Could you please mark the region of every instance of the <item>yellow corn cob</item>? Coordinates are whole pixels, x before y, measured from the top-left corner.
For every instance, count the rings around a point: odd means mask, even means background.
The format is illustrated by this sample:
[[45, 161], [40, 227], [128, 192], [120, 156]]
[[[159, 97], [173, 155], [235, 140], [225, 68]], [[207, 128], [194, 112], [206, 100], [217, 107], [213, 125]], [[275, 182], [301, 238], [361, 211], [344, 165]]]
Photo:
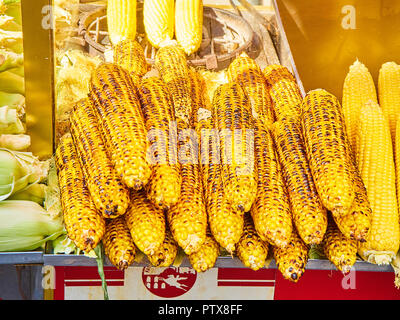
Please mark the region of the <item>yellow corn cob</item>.
[[[189, 129], [185, 122], [178, 118], [177, 123], [179, 139], [180, 157], [179, 161], [182, 163], [181, 169], [182, 183], [180, 196], [178, 202], [167, 211], [168, 223], [174, 238], [185, 253], [189, 255], [199, 249], [206, 239], [207, 223], [207, 215], [203, 192], [203, 188], [199, 162], [198, 159], [198, 151], [191, 138], [185, 136], [185, 132]], [[187, 150], [187, 154], [183, 153]]]
[[145, 120], [145, 125], [148, 132], [152, 157], [151, 161], [152, 169], [152, 175], [149, 182], [146, 187], [148, 198], [157, 206], [163, 209], [167, 209], [176, 203], [179, 198], [181, 186], [180, 164], [177, 160], [176, 129], [175, 117], [172, 100], [166, 86], [160, 78], [152, 77], [143, 80], [140, 85], [139, 92], [140, 99]]
[[133, 90], [134, 86], [132, 80], [127, 72], [120, 67], [109, 63], [103, 63], [95, 71], [92, 76], [90, 84], [90, 97], [99, 122], [103, 137], [113, 164], [122, 181], [129, 187], [138, 190], [147, 184], [151, 174], [151, 170], [146, 155], [148, 147], [147, 138], [147, 134], [139, 99], [135, 91]]
[[159, 249], [155, 251], [152, 255], [146, 255], [151, 264], [156, 267], [168, 267], [172, 265], [177, 255], [178, 249], [178, 245], [174, 239], [169, 229], [167, 227], [165, 238], [163, 243]]
[[353, 153], [356, 147], [355, 144], [356, 135], [355, 134], [361, 107], [368, 101], [371, 100], [377, 103], [377, 96], [373, 78], [366, 66], [357, 60], [349, 67], [349, 71], [346, 76], [344, 82], [343, 89], [342, 104], [347, 133]]
[[230, 82], [238, 82], [248, 96], [253, 108], [253, 113], [261, 120], [265, 122], [274, 122], [275, 118], [271, 98], [269, 94], [269, 90], [263, 74], [256, 61], [249, 57], [246, 53], [242, 53], [241, 55], [232, 61], [228, 68], [227, 75]]
[[114, 47], [113, 51], [113, 55], [114, 63], [123, 68], [130, 73], [134, 84], [137, 86], [140, 80], [149, 70], [149, 66], [147, 63], [143, 47], [136, 40], [128, 39], [120, 42]]
[[272, 132], [277, 152], [282, 168], [283, 178], [287, 188], [292, 211], [293, 222], [302, 240], [307, 244], [317, 244], [322, 241], [327, 225], [327, 214], [326, 210], [323, 206], [316, 189], [307, 159], [304, 143], [302, 138], [301, 125], [298, 118], [293, 117], [279, 120], [274, 123]]
[[204, 77], [193, 67], [189, 67], [189, 75], [191, 92], [192, 102], [192, 107], [189, 125], [193, 128], [197, 127], [196, 126], [198, 121], [198, 114], [200, 109], [208, 108], [206, 93], [206, 85]]
[[394, 155], [395, 163], [396, 179], [396, 183], [397, 197], [398, 205], [400, 202], [400, 115], [397, 120], [396, 129], [395, 144]]
[[308, 253], [309, 249], [307, 245], [303, 242], [295, 230], [293, 230], [292, 236], [290, 241], [288, 245], [283, 248], [273, 247], [273, 255], [278, 269], [281, 273], [284, 278], [293, 282], [298, 282], [305, 270], [306, 265], [308, 260]]
[[107, 151], [98, 128], [97, 119], [92, 109], [91, 103], [89, 99], [83, 99], [76, 103], [72, 111], [70, 119], [70, 124], [71, 133], [75, 143], [78, 158], [83, 172], [92, 198], [96, 207], [105, 218], [113, 218], [122, 215], [126, 212], [130, 201], [128, 188], [121, 182], [107, 154]]
[[328, 210], [337, 212], [339, 214], [347, 214], [351, 207], [355, 197], [355, 190], [351, 168], [351, 148], [346, 137], [345, 126], [341, 105], [335, 96], [322, 89], [318, 89], [308, 92], [302, 104], [302, 117], [303, 133], [307, 156], [316, 188], [323, 204]]
[[175, 7], [175, 29], [176, 39], [188, 56], [195, 52], [199, 49], [202, 41], [203, 19], [203, 4], [202, 0], [176, 0]]
[[189, 255], [189, 260], [193, 268], [198, 272], [204, 272], [209, 269], [214, 267], [216, 261], [220, 253], [220, 249], [219, 245], [213, 237], [210, 231], [208, 230], [206, 239], [202, 246], [201, 246], [199, 250]]
[[257, 173], [254, 164], [254, 133], [252, 128], [253, 121], [251, 111], [251, 107], [246, 95], [239, 85], [235, 83], [227, 83], [219, 86], [214, 94], [213, 105], [213, 116], [215, 119], [215, 127], [218, 129], [220, 137], [220, 146], [223, 182], [225, 195], [233, 207], [245, 212], [249, 211], [255, 199], [257, 188]]
[[269, 93], [273, 102], [272, 106], [277, 120], [291, 116], [300, 116], [301, 112], [302, 95], [295, 78], [291, 72], [286, 67], [279, 65], [271, 65], [266, 67], [263, 71], [266, 81], [269, 87]]
[[166, 226], [165, 217], [164, 213], [161, 209], [157, 209], [147, 198], [145, 191], [141, 190], [142, 191], [133, 191], [131, 194], [131, 206], [125, 214], [125, 219], [133, 240], [138, 249], [147, 255], [153, 255], [161, 246], [165, 240]]
[[357, 241], [353, 239], [348, 239], [341, 233], [333, 219], [329, 217], [328, 222], [328, 227], [326, 232], [322, 243], [322, 247], [324, 254], [338, 269], [344, 273], [348, 273], [356, 261], [357, 255]]
[[143, 6], [143, 21], [147, 37], [151, 45], [156, 48], [159, 48], [165, 41], [172, 40], [174, 35], [175, 17], [174, 12], [175, 0], [145, 0]]
[[238, 257], [245, 266], [255, 271], [263, 267], [265, 263], [268, 253], [269, 245], [260, 239], [256, 231], [251, 217], [249, 213], [245, 213], [244, 218], [244, 230], [242, 236], [239, 241], [236, 245], [236, 253]]
[[63, 213], [64, 223], [69, 237], [79, 249], [88, 252], [95, 248], [102, 238], [105, 232], [105, 219], [100, 215], [96, 209], [86, 185], [83, 174], [77, 156], [71, 135], [68, 133], [61, 138], [56, 153], [56, 160], [60, 190], [61, 202]]
[[167, 85], [173, 100], [176, 117], [181, 119], [190, 125], [190, 118], [192, 114], [192, 99], [191, 94], [189, 68], [187, 64], [187, 59], [185, 53], [181, 47], [175, 44], [173, 44], [160, 48], [157, 52], [155, 60], [155, 66], [158, 70], [162, 79]]
[[251, 209], [251, 213], [254, 223], [257, 232], [263, 241], [267, 241], [274, 246], [283, 247], [288, 244], [292, 233], [292, 214], [286, 189], [281, 172], [281, 167], [275, 149], [270, 131], [269, 131], [260, 120], [255, 122], [255, 137], [254, 141], [255, 147], [255, 155], [258, 174], [258, 182], [257, 195]]
[[130, 234], [130, 232], [126, 224], [124, 215], [113, 219], [108, 219], [106, 225], [106, 229], [105, 234], [103, 240], [104, 249], [106, 255], [114, 266], [121, 270], [125, 269], [133, 263], [137, 250]]
[[378, 83], [379, 103], [382, 109], [384, 114], [389, 122], [389, 126], [391, 133], [393, 148], [394, 148], [396, 132], [396, 125], [397, 119], [400, 113], [400, 66], [394, 62], [385, 62], [381, 67], [379, 72]]
[[107, 0], [107, 18], [108, 32], [110, 40], [113, 45], [117, 45], [120, 41], [128, 39], [135, 39], [136, 33], [136, 12], [137, 0]]
[[356, 145], [357, 163], [360, 170], [361, 176], [367, 190], [368, 197], [372, 211], [372, 221], [370, 231], [366, 242], [359, 244], [358, 252], [362, 258], [376, 264], [389, 264], [396, 255], [399, 248], [400, 239], [399, 220], [396, 192], [396, 183], [391, 136], [388, 122], [378, 104], [371, 101], [362, 106], [356, 133]]

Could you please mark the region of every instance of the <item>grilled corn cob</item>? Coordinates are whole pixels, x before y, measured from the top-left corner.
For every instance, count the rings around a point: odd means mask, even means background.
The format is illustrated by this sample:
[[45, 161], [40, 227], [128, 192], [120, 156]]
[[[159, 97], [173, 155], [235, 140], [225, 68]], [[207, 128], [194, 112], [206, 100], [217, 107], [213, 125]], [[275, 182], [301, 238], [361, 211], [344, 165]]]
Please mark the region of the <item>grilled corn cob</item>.
[[357, 60], [349, 67], [349, 71], [345, 78], [343, 87], [342, 104], [347, 133], [353, 152], [355, 151], [356, 129], [361, 108], [367, 101], [371, 100], [377, 103], [377, 95], [373, 79], [367, 67]]
[[308, 260], [308, 253], [309, 249], [307, 245], [303, 242], [295, 230], [293, 230], [292, 236], [290, 241], [288, 245], [283, 248], [273, 247], [273, 255], [278, 269], [281, 273], [284, 278], [293, 282], [298, 282], [305, 270], [306, 265]]
[[293, 222], [302, 240], [307, 244], [317, 244], [322, 241], [327, 225], [327, 214], [326, 210], [323, 206], [316, 189], [308, 162], [304, 145], [299, 118], [294, 117], [279, 120], [274, 123], [272, 132], [277, 152], [282, 168], [283, 178], [287, 188], [292, 211]]
[[[207, 223], [207, 215], [203, 193], [203, 188], [198, 157], [198, 152], [197, 147], [191, 137], [185, 135], [185, 130], [190, 129], [185, 122], [178, 118], [177, 120], [178, 134], [180, 138], [178, 146], [180, 154], [182, 183], [180, 196], [178, 202], [167, 211], [168, 223], [174, 238], [185, 253], [189, 255], [200, 248], [206, 239]], [[187, 151], [186, 155], [184, 151]]]
[[90, 195], [79, 163], [74, 145], [73, 140], [70, 134], [66, 134], [61, 138], [56, 153], [56, 161], [60, 191], [64, 222], [69, 237], [79, 249], [88, 252], [95, 248], [102, 238], [105, 232], [105, 220], [97, 211]]
[[98, 129], [97, 119], [92, 109], [91, 103], [89, 99], [85, 99], [76, 103], [72, 111], [70, 119], [70, 124], [71, 133], [75, 143], [77, 154], [79, 160], [93, 201], [96, 207], [105, 218], [114, 218], [124, 214], [128, 207], [130, 201], [128, 188], [121, 182], [107, 154], [107, 151], [102, 139], [101, 133]]
[[263, 71], [266, 81], [269, 87], [269, 93], [274, 104], [272, 104], [275, 116], [277, 120], [292, 116], [300, 116], [301, 112], [302, 95], [295, 78], [291, 72], [286, 67], [279, 65], [271, 65], [266, 67]]
[[146, 155], [148, 146], [145, 125], [139, 99], [133, 89], [134, 85], [128, 73], [120, 67], [107, 63], [103, 63], [94, 72], [91, 79], [89, 96], [94, 106], [104, 141], [106, 145], [113, 164], [122, 181], [129, 187], [138, 190], [147, 184], [151, 174], [151, 170]]
[[150, 255], [146, 255], [151, 264], [156, 267], [168, 267], [172, 265], [177, 255], [178, 250], [178, 246], [171, 233], [167, 227], [164, 241], [160, 248]]
[[265, 263], [268, 253], [269, 245], [261, 240], [256, 231], [251, 217], [249, 213], [245, 213], [244, 218], [244, 230], [242, 235], [239, 241], [236, 245], [236, 253], [238, 257], [245, 266], [255, 271], [263, 267]]
[[106, 223], [106, 229], [104, 237], [102, 241], [104, 246], [105, 253], [109, 259], [112, 264], [116, 267], [121, 270], [125, 269], [133, 263], [137, 251], [129, 230], [126, 224], [124, 215], [113, 219], [108, 219]]
[[153, 255], [161, 246], [165, 240], [166, 226], [165, 217], [164, 213], [161, 209], [157, 209], [146, 196], [146, 192], [142, 190], [140, 191], [132, 191], [131, 196], [131, 205], [125, 215], [125, 219], [133, 240], [138, 249], [147, 255]]
[[129, 72], [135, 85], [138, 86], [140, 79], [148, 72], [149, 68], [145, 56], [143, 47], [136, 40], [129, 39], [119, 42], [115, 47], [114, 45], [113, 54], [114, 63], [123, 68], [128, 72]]
[[263, 241], [267, 241], [274, 246], [283, 247], [288, 244], [292, 233], [292, 215], [290, 207], [289, 200], [281, 172], [281, 167], [275, 149], [270, 131], [266, 128], [262, 122], [258, 120], [255, 125], [255, 155], [258, 174], [258, 180], [257, 195], [251, 209], [251, 213], [254, 223], [257, 232]]
[[241, 55], [232, 61], [227, 70], [227, 75], [230, 82], [238, 82], [248, 96], [253, 108], [253, 112], [261, 121], [273, 123], [275, 119], [274, 112], [272, 106], [272, 102], [267, 84], [264, 76], [256, 61], [249, 57], [246, 53], [242, 53]]
[[[157, 206], [163, 209], [167, 209], [176, 203], [179, 198], [181, 185], [180, 164], [177, 160], [177, 152], [176, 137], [176, 126], [172, 100], [166, 86], [160, 78], [152, 77], [143, 80], [140, 85], [139, 92], [140, 99], [145, 120], [145, 124], [150, 142], [150, 146], [153, 157], [150, 161], [152, 165], [152, 175], [149, 182], [146, 187], [148, 198]], [[174, 137], [171, 141], [172, 135]]]
[[322, 247], [324, 254], [338, 269], [344, 273], [348, 273], [356, 261], [357, 255], [357, 241], [353, 239], [349, 239], [344, 236], [341, 232], [332, 218], [328, 218], [328, 227], [326, 232], [322, 243]]
[[136, 33], [136, 12], [137, 0], [107, 0], [107, 20], [108, 32], [110, 40], [113, 45], [117, 45], [121, 41], [127, 39], [135, 39]]
[[175, 17], [174, 13], [175, 11], [175, 0], [145, 0], [143, 6], [143, 21], [147, 37], [151, 45], [156, 48], [159, 48], [165, 41], [172, 40], [174, 35]]
[[206, 239], [202, 246], [201, 246], [199, 250], [189, 255], [189, 260], [193, 268], [198, 272], [204, 272], [214, 266], [220, 252], [220, 248], [218, 244], [213, 237], [210, 231], [208, 230]]
[[302, 117], [303, 133], [307, 156], [316, 188], [323, 204], [329, 211], [335, 211], [339, 214], [346, 214], [350, 209], [355, 197], [355, 191], [351, 168], [351, 150], [346, 137], [344, 120], [342, 110], [339, 101], [333, 95], [322, 89], [319, 89], [308, 92], [302, 104]]
[[175, 7], [175, 31], [176, 39], [179, 44], [183, 48], [187, 55], [190, 55], [195, 52], [199, 49], [202, 41], [203, 19], [203, 4], [202, 0], [176, 0]]
[[189, 75], [191, 92], [192, 102], [192, 107], [189, 125], [193, 128], [197, 126], [199, 110], [208, 108], [206, 93], [206, 85], [204, 77], [193, 67], [189, 67]]
[[219, 132], [223, 182], [225, 195], [233, 207], [245, 212], [249, 211], [255, 199], [257, 188], [257, 176], [256, 169], [254, 165], [254, 131], [252, 127], [253, 121], [249, 102], [244, 92], [238, 84], [234, 83], [227, 83], [219, 86], [214, 94], [213, 105], [213, 116], [215, 119], [215, 127]]
[[381, 67], [379, 72], [378, 83], [379, 103], [382, 109], [384, 114], [389, 122], [389, 126], [391, 133], [393, 148], [395, 144], [396, 130], [396, 125], [397, 119], [400, 113], [400, 66], [394, 62], [385, 62]]
[[368, 197], [372, 211], [372, 221], [370, 231], [366, 242], [359, 244], [358, 252], [362, 258], [376, 264], [389, 264], [396, 255], [399, 248], [400, 239], [399, 220], [396, 192], [395, 169], [393, 155], [391, 136], [388, 122], [378, 104], [372, 102], [368, 102], [362, 106], [356, 133], [356, 145], [357, 163], [360, 170], [361, 176], [367, 190]]

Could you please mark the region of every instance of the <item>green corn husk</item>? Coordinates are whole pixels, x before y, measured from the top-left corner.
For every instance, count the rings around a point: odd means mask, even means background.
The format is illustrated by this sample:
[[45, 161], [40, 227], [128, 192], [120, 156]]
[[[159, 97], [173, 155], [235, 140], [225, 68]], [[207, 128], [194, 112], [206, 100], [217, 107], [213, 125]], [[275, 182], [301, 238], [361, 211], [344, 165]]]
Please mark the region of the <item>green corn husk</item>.
[[48, 185], [36, 183], [38, 184], [33, 184], [29, 186], [22, 191], [20, 191], [14, 194], [7, 199], [9, 200], [23, 200], [32, 201], [37, 203], [40, 205], [44, 205], [45, 198], [47, 186]]
[[11, 51], [3, 49], [0, 49], [0, 72], [1, 72], [14, 68], [18, 68], [23, 65], [24, 61], [24, 58], [22, 52], [21, 54], [17, 54]]
[[49, 160], [49, 168], [47, 178], [47, 187], [45, 190], [45, 197], [44, 206], [50, 216], [54, 218], [62, 215], [62, 210], [60, 196], [60, 191], [58, 181], [57, 169], [55, 163], [54, 157]]
[[15, 93], [23, 95], [25, 94], [25, 86], [24, 77], [18, 75], [12, 72], [8, 71], [3, 71], [5, 72], [0, 72], [0, 91], [2, 91], [10, 93]]
[[24, 105], [25, 101], [25, 99], [24, 95], [18, 94], [12, 94], [0, 91], [0, 107], [5, 106], [12, 107], [16, 107], [18, 110], [18, 107]]
[[30, 147], [31, 143], [31, 139], [29, 135], [17, 134], [1, 134], [0, 137], [0, 148], [4, 148], [9, 149], [15, 151], [23, 151]]

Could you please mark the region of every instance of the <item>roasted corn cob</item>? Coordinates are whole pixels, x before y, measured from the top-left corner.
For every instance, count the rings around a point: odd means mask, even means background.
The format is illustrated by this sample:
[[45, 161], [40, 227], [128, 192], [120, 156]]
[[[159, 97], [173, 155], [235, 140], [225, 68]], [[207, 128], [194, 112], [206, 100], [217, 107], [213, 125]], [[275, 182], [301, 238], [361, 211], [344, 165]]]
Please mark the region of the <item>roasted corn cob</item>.
[[116, 267], [121, 270], [125, 269], [133, 263], [137, 250], [130, 234], [130, 232], [126, 224], [124, 215], [113, 219], [108, 219], [106, 223], [106, 229], [104, 237], [102, 241], [104, 246], [105, 253], [109, 259], [112, 264]]
[[91, 79], [89, 96], [94, 106], [104, 141], [106, 145], [113, 164], [122, 181], [129, 187], [138, 190], [148, 183], [151, 173], [151, 169], [146, 155], [148, 146], [147, 139], [147, 134], [139, 99], [133, 89], [134, 85], [128, 73], [120, 67], [109, 63], [102, 63], [94, 72]]
[[256, 230], [262, 240], [267, 241], [271, 244], [278, 247], [283, 247], [288, 244], [292, 233], [292, 215], [288, 196], [281, 172], [281, 166], [278, 159], [271, 134], [269, 130], [262, 121], [258, 120], [255, 123], [255, 137], [254, 141], [255, 147], [255, 156], [258, 175], [258, 180], [257, 195], [251, 209], [251, 215], [253, 219]]
[[153, 255], [161, 246], [165, 240], [166, 224], [164, 212], [160, 209], [157, 209], [148, 199], [144, 190], [132, 191], [131, 196], [131, 205], [125, 215], [125, 219], [133, 240], [138, 249], [147, 255]]
[[191, 92], [192, 102], [192, 106], [190, 120], [189, 124], [193, 128], [197, 127], [199, 109], [200, 110], [209, 108], [207, 101], [206, 93], [206, 89], [207, 89], [204, 77], [193, 67], [189, 67], [189, 75]]
[[106, 148], [103, 141], [91, 103], [89, 99], [83, 99], [76, 103], [72, 111], [70, 119], [70, 130], [75, 143], [78, 158], [83, 172], [93, 201], [96, 207], [105, 218], [113, 218], [122, 215], [126, 212], [130, 201], [128, 188], [121, 182], [108, 156]]
[[330, 217], [328, 220], [328, 227], [322, 242], [322, 247], [324, 254], [337, 268], [344, 273], [348, 273], [356, 261], [357, 255], [357, 241], [353, 239], [349, 239], [344, 236], [339, 229], [334, 220]]
[[143, 21], [146, 34], [148, 39], [150, 43], [153, 47], [158, 48], [166, 41], [172, 40], [174, 35], [175, 19], [175, 0], [145, 0], [143, 6]]
[[220, 140], [220, 150], [224, 191], [227, 198], [233, 207], [245, 212], [249, 211], [255, 199], [257, 188], [257, 174], [254, 159], [254, 135], [252, 114], [250, 104], [245, 93], [237, 83], [227, 83], [219, 86], [214, 95], [212, 110], [216, 128], [219, 132]]
[[175, 117], [172, 100], [169, 91], [164, 83], [161, 79], [154, 77], [150, 77], [141, 82], [139, 90], [139, 94], [149, 140], [152, 157], [150, 162], [152, 166], [152, 174], [149, 182], [146, 187], [148, 197], [158, 208], [167, 209], [178, 202], [180, 194], [181, 186], [180, 163], [178, 163], [177, 155], [178, 151], [176, 141], [176, 126]]
[[238, 257], [245, 266], [255, 271], [263, 267], [265, 263], [268, 253], [269, 245], [260, 239], [256, 231], [251, 217], [249, 213], [245, 213], [244, 218], [244, 230], [242, 235], [239, 241], [236, 245], [236, 253]]
[[201, 246], [199, 250], [189, 255], [189, 261], [194, 269], [198, 272], [204, 272], [210, 268], [214, 267], [216, 261], [220, 253], [220, 247], [213, 237], [210, 231], [208, 230], [206, 239], [202, 246]]
[[307, 156], [316, 188], [323, 204], [328, 210], [337, 212], [337, 214], [347, 214], [351, 207], [355, 197], [355, 190], [353, 178], [351, 170], [351, 148], [346, 137], [345, 126], [341, 105], [335, 96], [322, 89], [319, 89], [308, 92], [302, 103], [302, 117], [303, 133]]
[[203, 18], [203, 4], [202, 0], [176, 0], [175, 7], [175, 33], [176, 39], [187, 55], [190, 55], [195, 52], [199, 49], [202, 42]]
[[302, 240], [307, 244], [317, 244], [322, 241], [327, 225], [327, 213], [320, 199], [316, 189], [308, 162], [301, 131], [301, 125], [298, 118], [293, 117], [279, 120], [274, 123], [272, 132], [279, 160], [281, 164], [283, 176], [287, 189], [292, 211], [293, 222]]
[[105, 232], [105, 220], [97, 211], [91, 197], [84, 178], [77, 156], [72, 137], [68, 133], [61, 138], [56, 153], [56, 161], [60, 191], [64, 222], [69, 237], [79, 249], [88, 252], [95, 248], [102, 238]]
[[275, 117], [267, 83], [266, 84], [265, 78], [261, 70], [256, 61], [249, 57], [246, 53], [242, 53], [241, 55], [232, 61], [227, 70], [227, 75], [230, 82], [238, 82], [248, 96], [253, 108], [253, 114], [259, 119], [265, 122], [270, 123], [274, 122]]
[[281, 273], [284, 278], [289, 280], [293, 282], [298, 282], [305, 270], [306, 265], [308, 260], [308, 253], [309, 249], [307, 245], [303, 242], [295, 230], [293, 230], [292, 236], [290, 241], [288, 245], [283, 248], [273, 247], [273, 255], [278, 269]]
[[286, 67], [279, 65], [271, 65], [266, 67], [263, 71], [266, 81], [269, 87], [269, 93], [273, 102], [272, 104], [275, 116], [277, 120], [292, 116], [300, 116], [301, 112], [302, 95], [295, 78], [291, 72]]
[[356, 129], [361, 108], [367, 101], [372, 100], [373, 102], [377, 102], [377, 96], [373, 78], [366, 66], [357, 60], [349, 68], [349, 70], [345, 78], [343, 87], [342, 104], [347, 134], [354, 154], [356, 135]]
[[360, 170], [361, 176], [367, 190], [368, 198], [372, 211], [372, 221], [370, 231], [366, 242], [359, 244], [358, 252], [362, 258], [372, 263], [379, 264], [389, 264], [396, 255], [399, 248], [400, 241], [399, 218], [397, 203], [395, 169], [393, 157], [392, 142], [390, 133], [389, 124], [379, 105], [371, 101], [362, 106], [356, 133], [356, 145], [357, 163]]
[[169, 229], [167, 227], [164, 241], [160, 248], [152, 254], [146, 255], [151, 264], [156, 267], [168, 267], [173, 264], [178, 252], [178, 245], [174, 239]]
[[117, 45], [120, 41], [128, 39], [134, 40], [136, 35], [136, 29], [137, 25], [136, 18], [136, 12], [137, 0], [107, 0], [107, 20], [108, 32], [110, 40], [113, 45]]

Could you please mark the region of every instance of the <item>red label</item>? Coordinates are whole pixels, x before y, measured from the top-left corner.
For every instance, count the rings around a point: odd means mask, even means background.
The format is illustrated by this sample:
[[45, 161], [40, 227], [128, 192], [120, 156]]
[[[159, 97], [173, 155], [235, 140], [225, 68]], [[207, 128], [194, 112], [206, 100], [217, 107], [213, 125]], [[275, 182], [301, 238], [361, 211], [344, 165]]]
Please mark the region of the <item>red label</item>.
[[197, 278], [197, 274], [195, 270], [191, 268], [183, 267], [184, 268], [179, 267], [159, 268], [147, 267], [143, 268], [142, 277], [143, 283], [148, 290], [153, 294], [163, 298], [174, 298], [183, 295], [191, 289], [195, 283]]

